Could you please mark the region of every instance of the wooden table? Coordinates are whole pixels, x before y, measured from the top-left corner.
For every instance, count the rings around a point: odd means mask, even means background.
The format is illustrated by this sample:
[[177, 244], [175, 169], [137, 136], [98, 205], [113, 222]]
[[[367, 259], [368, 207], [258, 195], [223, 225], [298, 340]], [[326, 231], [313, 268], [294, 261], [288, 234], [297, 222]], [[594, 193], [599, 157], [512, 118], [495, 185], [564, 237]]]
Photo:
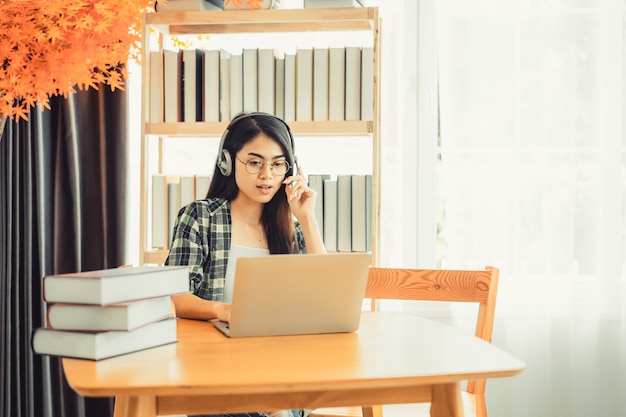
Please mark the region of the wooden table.
[[466, 379], [505, 377], [517, 374], [525, 368], [524, 363], [495, 346], [447, 326], [403, 313], [365, 312], [357, 333], [229, 339], [217, 331], [208, 321], [178, 320], [178, 343], [99, 361], [63, 358], [63, 367], [70, 386], [81, 395], [91, 397], [116, 396], [115, 417], [236, 412], [340, 406], [431, 402], [432, 417], [462, 417], [459, 382]]

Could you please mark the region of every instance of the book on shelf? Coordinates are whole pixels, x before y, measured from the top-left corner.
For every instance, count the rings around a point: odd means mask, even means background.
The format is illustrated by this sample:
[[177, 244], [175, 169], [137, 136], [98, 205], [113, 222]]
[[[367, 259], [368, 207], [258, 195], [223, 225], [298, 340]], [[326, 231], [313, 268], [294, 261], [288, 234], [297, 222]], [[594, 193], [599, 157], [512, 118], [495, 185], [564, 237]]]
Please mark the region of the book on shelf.
[[196, 180], [195, 176], [180, 176], [180, 196], [179, 198], [180, 204], [179, 208], [183, 207], [190, 203], [196, 199], [196, 191], [195, 193]]
[[226, 122], [231, 120], [230, 83], [230, 53], [221, 49], [220, 53], [219, 84], [219, 121]]
[[167, 208], [168, 228], [167, 230], [168, 234], [168, 245], [165, 247], [169, 247], [169, 243], [171, 240], [175, 223], [177, 219], [178, 212], [181, 207], [180, 182], [180, 177], [170, 177], [169, 176], [170, 180], [167, 185], [168, 195], [167, 194], [168, 199], [167, 200], [168, 204]]
[[50, 303], [71, 303], [104, 305], [162, 296], [189, 292], [189, 272], [187, 266], [152, 266], [145, 265], [125, 268], [115, 268], [64, 274], [46, 275], [43, 279], [43, 289], [42, 293], [43, 301]]
[[271, 114], [275, 114], [275, 59], [276, 53], [275, 49], [263, 48], [258, 49], [258, 111]]
[[164, 107], [164, 122], [182, 122], [182, 55], [179, 51], [163, 50], [163, 65], [164, 89], [163, 93]]
[[317, 192], [317, 197], [315, 203], [314, 211], [318, 226], [320, 234], [324, 239], [324, 181], [330, 179], [330, 175], [326, 174], [309, 174], [308, 179], [309, 187]]
[[333, 47], [329, 49], [329, 74], [328, 79], [329, 87], [328, 104], [329, 120], [334, 121], [340, 121], [345, 119], [345, 48], [341, 47]]
[[363, 7], [364, 3], [363, 0], [304, 0], [303, 4], [304, 8], [332, 8], [355, 7]]
[[202, 120], [208, 122], [218, 122], [220, 118], [220, 51], [216, 49], [211, 50], [202, 50], [203, 57], [202, 60], [202, 109], [203, 115]]
[[224, 0], [211, 0], [221, 2], [224, 6], [224, 10], [253, 10], [253, 7], [257, 9], [276, 9], [281, 8], [281, 0], [246, 0], [225, 2]]
[[203, 175], [195, 175], [195, 200], [200, 200], [205, 199], [210, 185], [211, 180], [211, 176]]
[[157, 248], [168, 248], [168, 220], [167, 205], [168, 199], [167, 176], [162, 174], [152, 174], [152, 200], [151, 233], [152, 247]]
[[355, 174], [351, 176], [352, 183], [351, 188], [351, 223], [351, 250], [357, 252], [365, 252], [371, 250], [372, 192], [372, 176], [369, 174]]
[[351, 241], [352, 237], [351, 224], [352, 226], [352, 209], [351, 205], [352, 199], [351, 195], [352, 191], [351, 187], [352, 183], [352, 175], [337, 175], [337, 251], [352, 251]]
[[296, 119], [296, 54], [285, 53], [285, 69], [284, 100], [284, 120], [288, 122], [295, 121]]
[[66, 303], [51, 303], [47, 305], [47, 328], [58, 330], [89, 331], [107, 331], [111, 330], [128, 331], [156, 321], [174, 316], [170, 295], [105, 305], [97, 305]]
[[224, 0], [167, 0], [166, 2], [160, 1], [162, 2], [156, 1], [154, 7], [156, 12], [181, 11], [191, 11], [214, 10], [224, 10]]
[[164, 80], [163, 75], [163, 55], [162, 51], [151, 51], [149, 55], [150, 63], [149, 61], [150, 75], [150, 98], [149, 102], [150, 110], [150, 123], [158, 123], [163, 121], [164, 102], [163, 97]]
[[324, 181], [324, 206], [323, 210], [324, 226], [324, 243], [327, 251], [332, 252], [337, 251], [337, 226], [338, 228], [337, 219], [337, 179], [329, 179]]
[[197, 49], [187, 49], [181, 50], [183, 75], [182, 79], [183, 111], [183, 122], [192, 122], [201, 121], [203, 116], [202, 107], [202, 61], [203, 55], [201, 50]]
[[230, 59], [230, 113], [231, 117], [234, 117], [243, 111], [243, 72], [242, 74], [243, 67], [242, 54], [231, 54]]
[[296, 91], [295, 95], [296, 99], [296, 121], [312, 121], [313, 91], [313, 50], [308, 48], [298, 48], [296, 52]]
[[31, 341], [33, 351], [38, 354], [95, 360], [99, 360], [177, 342], [176, 326], [177, 321], [174, 317], [146, 324], [131, 331], [121, 331], [85, 332], [58, 330], [46, 328], [38, 328], [34, 330]]
[[274, 80], [275, 91], [274, 97], [275, 103], [275, 107], [274, 114], [278, 117], [284, 120], [285, 116], [285, 60], [284, 56], [275, 56], [275, 82]]
[[361, 116], [360, 103], [361, 105], [361, 48], [359, 47], [350, 46], [345, 48], [346, 55], [345, 60], [345, 120], [359, 120]]
[[359, 119], [369, 121], [373, 120], [374, 106], [374, 55], [372, 47], [363, 47], [361, 53], [361, 115]]
[[329, 112], [328, 108], [329, 102], [329, 48], [313, 48], [313, 121], [327, 121]]
[[258, 67], [258, 49], [244, 48], [242, 52], [242, 73], [243, 79], [242, 83], [243, 99], [243, 112], [254, 112], [258, 111], [258, 78], [259, 74]]

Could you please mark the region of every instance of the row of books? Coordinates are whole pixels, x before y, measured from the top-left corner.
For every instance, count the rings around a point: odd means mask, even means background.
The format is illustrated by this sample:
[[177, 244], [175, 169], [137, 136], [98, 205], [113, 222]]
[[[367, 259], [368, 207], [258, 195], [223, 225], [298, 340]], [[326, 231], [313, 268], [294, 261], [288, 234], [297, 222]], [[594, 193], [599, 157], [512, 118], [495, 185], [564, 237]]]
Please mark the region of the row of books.
[[185, 176], [158, 174], [153, 174], [152, 181], [152, 248], [168, 248], [175, 221], [180, 208], [195, 200], [204, 199], [208, 191], [211, 179], [211, 176], [203, 176], [199, 175]]
[[315, 210], [318, 223], [326, 248], [330, 252], [363, 252], [371, 250], [372, 200], [372, 176], [368, 174], [339, 175], [332, 177], [327, 174], [308, 175], [309, 186], [317, 192], [317, 197]]
[[187, 267], [169, 266], [165, 267], [147, 266], [136, 266], [47, 276], [43, 277], [43, 299], [46, 304], [46, 326], [35, 329], [31, 340], [33, 351], [38, 354], [97, 360], [177, 342], [175, 315], [171, 299], [171, 295], [189, 292], [189, 273]]
[[165, 122], [208, 122], [229, 121], [238, 113], [259, 111], [273, 114], [287, 121], [315, 121], [372, 120], [374, 101], [374, 52], [372, 47], [347, 46], [349, 47], [299, 49], [292, 53], [280, 53], [277, 49], [245, 48], [238, 55], [222, 50], [187, 49], [175, 51], [171, 50], [151, 51], [150, 56], [150, 70], [152, 82], [150, 86], [150, 121], [154, 123]]

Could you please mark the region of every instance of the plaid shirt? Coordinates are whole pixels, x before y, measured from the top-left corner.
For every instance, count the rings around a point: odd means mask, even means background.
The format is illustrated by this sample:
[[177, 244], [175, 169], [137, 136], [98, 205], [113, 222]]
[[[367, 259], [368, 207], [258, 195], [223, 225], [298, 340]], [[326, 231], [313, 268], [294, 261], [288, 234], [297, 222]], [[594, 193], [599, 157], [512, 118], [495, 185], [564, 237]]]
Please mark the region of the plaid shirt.
[[[179, 212], [174, 228], [174, 232], [168, 256], [164, 265], [185, 265], [190, 266], [190, 278], [192, 291], [201, 298], [214, 301], [222, 301], [226, 271], [231, 243], [231, 226], [230, 205], [228, 201], [223, 199], [196, 200], [182, 208]], [[300, 253], [306, 253], [306, 248], [301, 227], [296, 221], [295, 225], [297, 241]]]

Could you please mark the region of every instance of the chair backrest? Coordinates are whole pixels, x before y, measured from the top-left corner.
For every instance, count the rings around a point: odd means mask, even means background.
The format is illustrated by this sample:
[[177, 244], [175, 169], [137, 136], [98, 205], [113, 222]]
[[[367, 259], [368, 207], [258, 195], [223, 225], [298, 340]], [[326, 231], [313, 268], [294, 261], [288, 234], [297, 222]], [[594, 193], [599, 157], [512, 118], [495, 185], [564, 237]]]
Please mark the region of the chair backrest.
[[[370, 268], [365, 297], [370, 298], [374, 301], [372, 306], [376, 306], [375, 299], [414, 300], [450, 302], [472, 302], [478, 304], [478, 314], [475, 332], [476, 336], [491, 343], [499, 273], [499, 269], [489, 266], [484, 270], [417, 269], [381, 268], [374, 267]], [[468, 381], [467, 392], [477, 395], [484, 395], [486, 383], [485, 379], [480, 381]]]

